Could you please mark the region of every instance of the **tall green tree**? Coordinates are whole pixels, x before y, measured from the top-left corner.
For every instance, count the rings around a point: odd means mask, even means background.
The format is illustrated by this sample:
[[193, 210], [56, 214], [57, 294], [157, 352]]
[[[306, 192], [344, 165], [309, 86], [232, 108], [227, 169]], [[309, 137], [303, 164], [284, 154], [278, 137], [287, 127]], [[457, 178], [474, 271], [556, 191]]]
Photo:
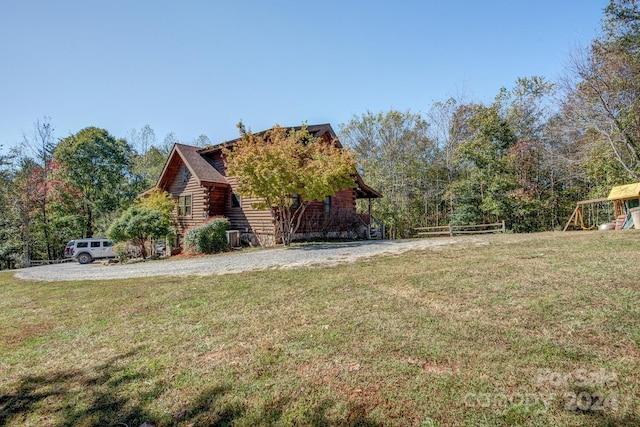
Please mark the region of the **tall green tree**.
[[427, 205], [425, 201], [436, 180], [434, 164], [436, 156], [436, 145], [429, 135], [429, 124], [419, 113], [392, 111], [376, 114], [368, 112], [360, 116], [356, 115], [347, 123], [340, 126], [340, 139], [356, 152], [361, 173], [365, 181], [381, 192], [385, 196], [376, 202], [372, 210], [374, 215], [384, 222], [391, 238], [407, 236], [411, 228], [426, 223]]
[[569, 115], [575, 127], [595, 132], [599, 135], [600, 141], [605, 142], [609, 148], [603, 155], [614, 157], [626, 171], [630, 179], [640, 180], [640, 3], [634, 0], [611, 0], [605, 11], [602, 35], [593, 41], [589, 49], [576, 54], [571, 58], [570, 67], [574, 79], [564, 86], [567, 90], [564, 112]]
[[[13, 177], [9, 193], [13, 215], [17, 222], [19, 229], [22, 253], [21, 264], [23, 266], [29, 267], [34, 256], [37, 251], [36, 246], [43, 241], [36, 237], [34, 231], [36, 219], [39, 213], [39, 201], [40, 197], [38, 185], [41, 179], [41, 168], [32, 158], [25, 154], [24, 147], [16, 147], [12, 150], [13, 156]], [[43, 254], [39, 254], [36, 258], [41, 258]]]
[[501, 113], [512, 128], [517, 141], [511, 148], [507, 158], [510, 169], [518, 184], [518, 188], [514, 193], [513, 219], [521, 231], [537, 231], [545, 228], [548, 221], [547, 209], [551, 206], [547, 201], [553, 192], [549, 175], [557, 171], [548, 169], [554, 163], [545, 160], [550, 153], [546, 135], [548, 123], [554, 112], [553, 97], [555, 93], [555, 85], [541, 76], [518, 78], [511, 90], [503, 89], [497, 98], [501, 106]]
[[133, 152], [130, 145], [124, 140], [113, 137], [108, 131], [94, 127], [88, 127], [60, 141], [54, 153], [54, 159], [58, 166], [58, 178], [75, 191], [78, 196], [76, 200], [70, 201], [80, 214], [83, 222], [83, 237], [90, 237], [94, 234], [96, 223], [104, 218], [114, 214], [120, 206], [129, 204], [135, 194], [135, 189], [130, 186], [129, 180], [132, 176], [131, 159]]
[[50, 236], [56, 251], [56, 256], [61, 256], [63, 247], [69, 240], [77, 238], [84, 235], [85, 231], [85, 217], [81, 205], [82, 195], [78, 189], [70, 185], [63, 179], [64, 175], [60, 166], [54, 159], [52, 163], [49, 184], [49, 193], [47, 207], [49, 213], [50, 223]]
[[151, 148], [157, 145], [157, 139], [154, 131], [149, 124], [145, 124], [140, 130], [135, 129], [131, 129], [128, 134], [127, 141], [132, 148], [134, 150], [139, 153], [145, 153]]
[[165, 137], [160, 147], [160, 150], [170, 153], [171, 149], [172, 150], [173, 145], [180, 142], [178, 138], [175, 134], [174, 132], [169, 132]]
[[33, 130], [29, 135], [23, 134], [23, 146], [30, 148], [33, 154], [33, 159], [39, 167], [34, 170], [34, 183], [37, 194], [37, 204], [39, 212], [37, 223], [42, 232], [45, 246], [47, 259], [55, 259], [57, 256], [50, 217], [50, 189], [51, 175], [53, 164], [53, 152], [56, 146], [54, 134], [54, 130], [49, 117], [45, 117], [41, 120], [37, 120], [34, 125]]
[[173, 144], [167, 147], [166, 144], [158, 144], [154, 130], [147, 124], [139, 130], [133, 129], [129, 132], [127, 139], [134, 152], [131, 162], [132, 168], [132, 176], [131, 183], [136, 192], [141, 192], [154, 186], [158, 178], [167, 159]]
[[569, 180], [563, 179], [562, 174], [571, 175], [570, 160], [564, 158], [562, 140], [556, 140], [558, 133], [550, 126], [555, 115], [553, 101], [555, 85], [541, 77], [534, 76], [527, 78], [519, 78], [511, 89], [502, 88], [492, 105], [467, 104], [459, 109], [465, 113], [459, 115], [459, 141], [455, 150], [456, 166], [458, 173], [456, 180], [450, 184], [448, 194], [452, 207], [451, 222], [460, 225], [505, 220], [513, 231], [535, 231], [556, 227], [559, 223], [558, 216], [560, 212], [559, 202], [568, 187]]
[[15, 178], [15, 168], [12, 167], [13, 163], [13, 157], [10, 153], [9, 155], [0, 155], [0, 270], [5, 269], [12, 269], [19, 265], [23, 252], [22, 237], [20, 231], [21, 222], [16, 210], [15, 190], [13, 185]]
[[[513, 191], [517, 189], [518, 185], [509, 168], [507, 155], [516, 142], [516, 137], [507, 121], [501, 116], [498, 103], [491, 106], [476, 105], [474, 114], [469, 118], [470, 137], [460, 144], [458, 151], [460, 166], [466, 171], [452, 187], [454, 208], [451, 220], [453, 224], [463, 224], [489, 222], [503, 219], [510, 214], [513, 200]], [[469, 218], [469, 212], [482, 212], [482, 217]], [[471, 210], [467, 204], [473, 201], [480, 203]]]
[[210, 138], [206, 135], [205, 134], [201, 134], [193, 141], [193, 145], [199, 147], [208, 147], [212, 145]]
[[430, 128], [430, 135], [436, 145], [436, 179], [431, 182], [436, 197], [439, 197], [439, 204], [434, 205], [439, 208], [434, 221], [428, 222], [428, 225], [440, 225], [440, 220], [447, 224], [450, 216], [453, 212], [453, 202], [452, 198], [453, 192], [447, 191], [458, 178], [461, 172], [460, 165], [458, 161], [458, 150], [461, 143], [469, 137], [468, 121], [474, 110], [474, 104], [465, 103], [463, 98], [450, 98], [443, 102], [435, 102], [431, 107], [428, 113]]

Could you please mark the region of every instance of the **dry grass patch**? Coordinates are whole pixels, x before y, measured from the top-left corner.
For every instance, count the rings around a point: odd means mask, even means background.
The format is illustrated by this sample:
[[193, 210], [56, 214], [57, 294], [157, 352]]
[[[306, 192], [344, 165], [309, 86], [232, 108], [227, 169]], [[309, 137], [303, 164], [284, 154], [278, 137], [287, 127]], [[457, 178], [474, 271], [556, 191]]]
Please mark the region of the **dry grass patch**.
[[442, 248], [372, 259], [338, 267], [261, 272], [209, 277], [158, 278], [97, 282], [33, 283], [14, 280], [9, 274], [0, 275], [0, 425], [139, 425], [148, 419], [158, 425], [400, 425], [428, 426], [435, 425], [638, 425], [640, 421], [640, 291], [638, 287], [639, 232], [629, 231], [612, 233], [557, 233], [496, 236]]

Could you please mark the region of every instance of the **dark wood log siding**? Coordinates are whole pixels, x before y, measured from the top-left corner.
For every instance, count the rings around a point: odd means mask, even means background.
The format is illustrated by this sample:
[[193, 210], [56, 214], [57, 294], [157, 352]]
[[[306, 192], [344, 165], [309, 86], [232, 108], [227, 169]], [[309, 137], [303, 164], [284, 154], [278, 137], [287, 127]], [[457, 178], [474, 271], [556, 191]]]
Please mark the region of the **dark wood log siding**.
[[226, 211], [226, 207], [228, 196], [230, 191], [228, 187], [224, 186], [215, 186], [210, 189], [209, 195], [209, 202], [208, 211], [210, 217], [219, 216], [225, 216]]
[[226, 164], [222, 152], [216, 152], [210, 160], [212, 165], [223, 175], [226, 177], [231, 187], [228, 191], [227, 197], [225, 201], [225, 209], [224, 214], [230, 221], [230, 228], [232, 229], [263, 234], [263, 233], [270, 234], [274, 232], [274, 227], [273, 218], [269, 210], [258, 210], [253, 208], [252, 204], [260, 201], [260, 199], [254, 198], [241, 197], [241, 207], [232, 207], [231, 193], [237, 193], [238, 183], [237, 179], [226, 175]]
[[[178, 224], [178, 234], [183, 235], [185, 230], [190, 227], [201, 224], [207, 216], [208, 206], [208, 189], [200, 185], [195, 177], [190, 174], [189, 180], [185, 183], [182, 174], [182, 168], [185, 166], [181, 164], [174, 168], [175, 172], [169, 188], [167, 190], [174, 198], [176, 205], [174, 209], [174, 215], [176, 216]], [[191, 195], [191, 215], [178, 216], [178, 197]]]
[[[273, 218], [269, 210], [258, 210], [252, 207], [252, 204], [260, 201], [260, 199], [254, 198], [241, 197], [241, 207], [233, 207], [231, 197], [229, 197], [226, 206], [226, 215], [229, 219], [231, 229], [246, 231], [263, 234], [264, 233], [269, 234], [274, 232]], [[226, 177], [231, 187], [230, 192], [237, 193], [238, 181], [233, 177]]]
[[331, 215], [335, 216], [343, 214], [356, 213], [356, 194], [354, 189], [345, 189], [338, 192], [332, 196], [331, 205], [331, 209], [328, 215], [325, 211], [324, 201], [314, 201], [309, 204], [306, 209], [298, 233], [305, 233], [323, 231], [322, 229]]
[[[215, 151], [209, 161], [221, 174], [225, 175], [231, 187], [228, 191], [225, 201], [224, 216], [229, 217], [231, 229], [261, 233], [274, 233], [274, 227], [273, 218], [269, 210], [256, 210], [251, 205], [260, 199], [241, 197], [241, 207], [232, 207], [231, 192], [237, 192], [238, 184], [237, 178], [226, 176], [226, 165], [223, 154]], [[328, 215], [324, 214], [324, 201], [313, 201], [307, 208], [299, 232], [317, 232], [327, 220]], [[354, 189], [344, 189], [332, 196], [331, 214], [335, 215], [341, 213], [356, 213], [356, 194]]]

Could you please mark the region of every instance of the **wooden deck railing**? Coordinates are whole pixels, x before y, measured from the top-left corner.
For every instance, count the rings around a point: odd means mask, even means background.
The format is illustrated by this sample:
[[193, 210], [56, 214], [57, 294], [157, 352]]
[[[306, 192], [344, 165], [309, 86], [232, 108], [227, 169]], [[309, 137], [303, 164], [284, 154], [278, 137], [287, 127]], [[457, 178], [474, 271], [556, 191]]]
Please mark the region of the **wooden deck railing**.
[[414, 235], [418, 237], [438, 236], [447, 235], [451, 236], [465, 234], [474, 234], [497, 233], [502, 232], [503, 234], [506, 230], [505, 222], [503, 221], [499, 223], [471, 225], [449, 225], [443, 226], [421, 227], [413, 228]]

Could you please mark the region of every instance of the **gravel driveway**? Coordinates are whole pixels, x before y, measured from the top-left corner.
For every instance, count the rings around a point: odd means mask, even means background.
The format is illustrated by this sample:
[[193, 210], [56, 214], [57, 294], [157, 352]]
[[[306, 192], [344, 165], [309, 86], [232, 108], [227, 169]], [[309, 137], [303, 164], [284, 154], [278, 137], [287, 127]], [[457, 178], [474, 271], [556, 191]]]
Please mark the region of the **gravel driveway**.
[[294, 247], [263, 250], [240, 251], [192, 258], [179, 258], [129, 264], [103, 264], [97, 261], [87, 265], [81, 265], [75, 262], [22, 269], [17, 271], [16, 277], [23, 279], [50, 281], [81, 280], [99, 280], [171, 275], [176, 276], [222, 274], [279, 268], [286, 269], [320, 265], [327, 266], [351, 262], [361, 259], [386, 254], [395, 254], [432, 247], [454, 244], [463, 241], [479, 241], [477, 238], [443, 238], [400, 240], [382, 240], [358, 242], [336, 243], [306, 245]]

